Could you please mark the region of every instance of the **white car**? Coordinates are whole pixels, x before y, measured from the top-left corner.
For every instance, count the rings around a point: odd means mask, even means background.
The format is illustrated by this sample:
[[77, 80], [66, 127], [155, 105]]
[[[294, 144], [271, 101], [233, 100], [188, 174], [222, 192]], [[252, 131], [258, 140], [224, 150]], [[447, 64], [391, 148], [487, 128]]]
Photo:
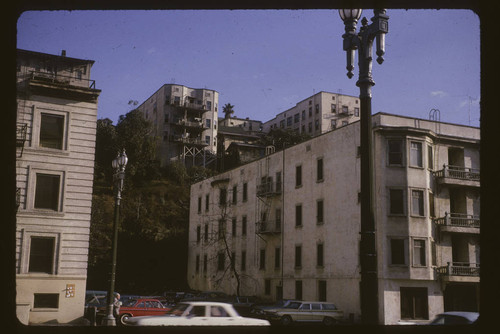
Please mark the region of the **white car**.
[[126, 325], [145, 326], [270, 326], [269, 321], [260, 319], [241, 317], [231, 304], [218, 302], [192, 301], [194, 302], [183, 302], [176, 305], [167, 315], [159, 316], [145, 316], [131, 317], [124, 321]]

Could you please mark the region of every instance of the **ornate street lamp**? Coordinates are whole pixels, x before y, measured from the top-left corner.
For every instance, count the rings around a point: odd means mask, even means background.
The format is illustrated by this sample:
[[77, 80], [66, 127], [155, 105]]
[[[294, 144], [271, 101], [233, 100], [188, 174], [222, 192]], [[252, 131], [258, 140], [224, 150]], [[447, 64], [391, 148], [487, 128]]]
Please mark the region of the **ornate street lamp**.
[[365, 324], [378, 324], [378, 297], [377, 264], [375, 225], [372, 188], [373, 182], [372, 132], [371, 109], [371, 88], [375, 83], [372, 78], [372, 49], [374, 40], [376, 40], [376, 47], [377, 61], [380, 65], [384, 61], [385, 47], [385, 35], [388, 31], [388, 17], [385, 9], [375, 9], [372, 23], [368, 26], [368, 19], [362, 18], [360, 32], [356, 34], [356, 26], [361, 15], [362, 9], [342, 9], [338, 11], [345, 25], [345, 32], [343, 36], [343, 47], [347, 55], [347, 74], [348, 78], [353, 78], [355, 51], [359, 49], [359, 78], [356, 84], [360, 89], [361, 113], [360, 117], [361, 135], [361, 231], [360, 254], [361, 276], [360, 290], [361, 298], [361, 321]]
[[112, 253], [112, 264], [111, 269], [110, 284], [107, 297], [107, 309], [106, 326], [115, 326], [116, 324], [115, 318], [113, 314], [113, 308], [115, 284], [115, 279], [117, 256], [118, 229], [119, 221], [119, 216], [121, 197], [121, 193], [123, 189], [123, 185], [125, 174], [125, 170], [128, 160], [124, 148], [121, 153], [119, 151], [116, 157], [112, 162], [112, 166], [115, 171], [113, 177], [115, 189], [115, 200], [114, 217], [113, 230]]

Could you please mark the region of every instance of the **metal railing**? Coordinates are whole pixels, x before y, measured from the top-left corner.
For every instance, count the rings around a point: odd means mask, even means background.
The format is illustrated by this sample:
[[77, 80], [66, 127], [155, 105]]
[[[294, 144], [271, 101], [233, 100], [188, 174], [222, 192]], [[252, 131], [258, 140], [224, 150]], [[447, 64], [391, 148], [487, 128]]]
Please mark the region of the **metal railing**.
[[273, 183], [275, 182], [268, 182], [257, 185], [257, 195], [260, 196], [269, 196], [274, 195], [281, 194], [281, 182]]
[[49, 72], [31, 71], [31, 80], [61, 84], [90, 88], [91, 89], [95, 89], [95, 80], [85, 79], [72, 76], [63, 75], [53, 72]]
[[477, 216], [465, 214], [457, 213], [449, 213], [445, 212], [445, 217], [435, 218], [433, 221], [438, 225], [448, 226], [461, 227], [465, 227], [480, 228], [480, 218]]
[[459, 276], [480, 277], [480, 264], [473, 263], [459, 262], [447, 262], [447, 266], [439, 267], [436, 270], [439, 275], [448, 276]]
[[281, 233], [281, 221], [261, 221], [256, 223], [256, 229], [258, 234], [267, 234], [265, 233], [272, 234]]
[[205, 124], [204, 123], [200, 121], [196, 121], [184, 119], [176, 119], [175, 121], [174, 119], [174, 124], [188, 127], [199, 128], [206, 128]]
[[480, 181], [480, 173], [479, 169], [464, 167], [448, 165], [443, 165], [443, 169], [433, 172], [435, 177], [446, 178], [450, 178], [463, 180]]
[[172, 135], [171, 140], [175, 142], [180, 142], [186, 144], [200, 145], [204, 146], [209, 145], [206, 141], [201, 139], [202, 138], [193, 138], [177, 136], [173, 136]]
[[205, 111], [208, 110], [206, 106], [207, 105], [202, 104], [192, 103], [179, 101], [174, 99], [169, 99], [171, 100], [167, 100], [168, 104], [169, 104], [180, 107], [184, 107], [192, 109], [201, 110]]
[[16, 139], [17, 145], [18, 147], [23, 146], [26, 139], [27, 131], [27, 124], [25, 123], [17, 123], [16, 126]]

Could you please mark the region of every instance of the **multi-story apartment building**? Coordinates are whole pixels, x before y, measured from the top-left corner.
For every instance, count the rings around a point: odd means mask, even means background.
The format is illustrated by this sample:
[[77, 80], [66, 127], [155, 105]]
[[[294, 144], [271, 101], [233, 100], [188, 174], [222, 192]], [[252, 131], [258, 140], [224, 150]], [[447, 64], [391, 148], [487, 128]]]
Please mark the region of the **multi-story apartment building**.
[[90, 78], [90, 71], [94, 61], [65, 57], [65, 50], [60, 56], [22, 50], [17, 50], [17, 155], [16, 166], [17, 202], [18, 206], [16, 228], [16, 303], [18, 320], [25, 324], [34, 324], [47, 322], [68, 323], [81, 320], [84, 314], [93, 178], [97, 112], [97, 100], [100, 92]]
[[299, 102], [293, 107], [285, 111], [280, 113], [274, 118], [268, 121], [263, 124], [263, 131], [267, 133], [274, 128], [293, 129], [301, 133], [306, 133], [312, 136], [316, 136], [321, 134], [351, 123], [359, 119], [360, 102], [358, 97], [321, 91]]
[[[188, 279], [191, 288], [203, 290], [221, 290], [233, 294], [256, 295], [269, 299], [290, 298], [333, 302], [344, 311], [345, 316], [357, 322], [360, 318], [360, 266], [359, 257], [360, 225], [360, 122], [356, 122], [191, 185]], [[379, 320], [381, 324], [396, 324], [403, 321], [426, 321], [444, 310], [479, 310], [479, 304], [479, 128], [379, 113], [373, 115], [374, 195], [378, 281]]]
[[195, 89], [175, 84], [165, 84], [138, 107], [146, 119], [152, 122], [153, 126], [152, 136], [158, 137], [158, 158], [162, 167], [174, 160], [179, 160], [188, 166], [193, 165], [207, 166], [214, 160], [217, 149], [217, 141], [218, 101], [219, 93], [213, 90], [205, 89]]

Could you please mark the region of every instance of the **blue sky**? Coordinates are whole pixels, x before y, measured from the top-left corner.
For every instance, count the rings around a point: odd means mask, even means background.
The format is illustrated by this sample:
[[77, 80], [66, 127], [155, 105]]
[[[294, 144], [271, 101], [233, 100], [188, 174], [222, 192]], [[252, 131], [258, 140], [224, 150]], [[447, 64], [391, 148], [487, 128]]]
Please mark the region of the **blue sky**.
[[[104, 11], [34, 11], [22, 13], [18, 21], [17, 48], [53, 54], [66, 50], [68, 57], [95, 60], [91, 75], [101, 93], [98, 106], [98, 118], [110, 118], [116, 123], [119, 116], [130, 111], [129, 100], [137, 100], [140, 104], [164, 84], [175, 83], [194, 88], [209, 88], [219, 92], [219, 106], [229, 103], [235, 106], [235, 116], [268, 121], [276, 114], [292, 107], [298, 102], [320, 91], [325, 91], [357, 96], [359, 91], [355, 84], [358, 73], [357, 64], [352, 80], [346, 77], [345, 53], [342, 48], [342, 37], [344, 26], [336, 10], [226, 10]], [[389, 10], [389, 32], [386, 37], [386, 61], [381, 65], [373, 61], [373, 77], [376, 83], [373, 88], [372, 110], [427, 119], [431, 109], [439, 109], [441, 121], [475, 126], [479, 126], [480, 70], [480, 18], [471, 10]], [[373, 15], [373, 10], [364, 10], [362, 15], [370, 19]]]

